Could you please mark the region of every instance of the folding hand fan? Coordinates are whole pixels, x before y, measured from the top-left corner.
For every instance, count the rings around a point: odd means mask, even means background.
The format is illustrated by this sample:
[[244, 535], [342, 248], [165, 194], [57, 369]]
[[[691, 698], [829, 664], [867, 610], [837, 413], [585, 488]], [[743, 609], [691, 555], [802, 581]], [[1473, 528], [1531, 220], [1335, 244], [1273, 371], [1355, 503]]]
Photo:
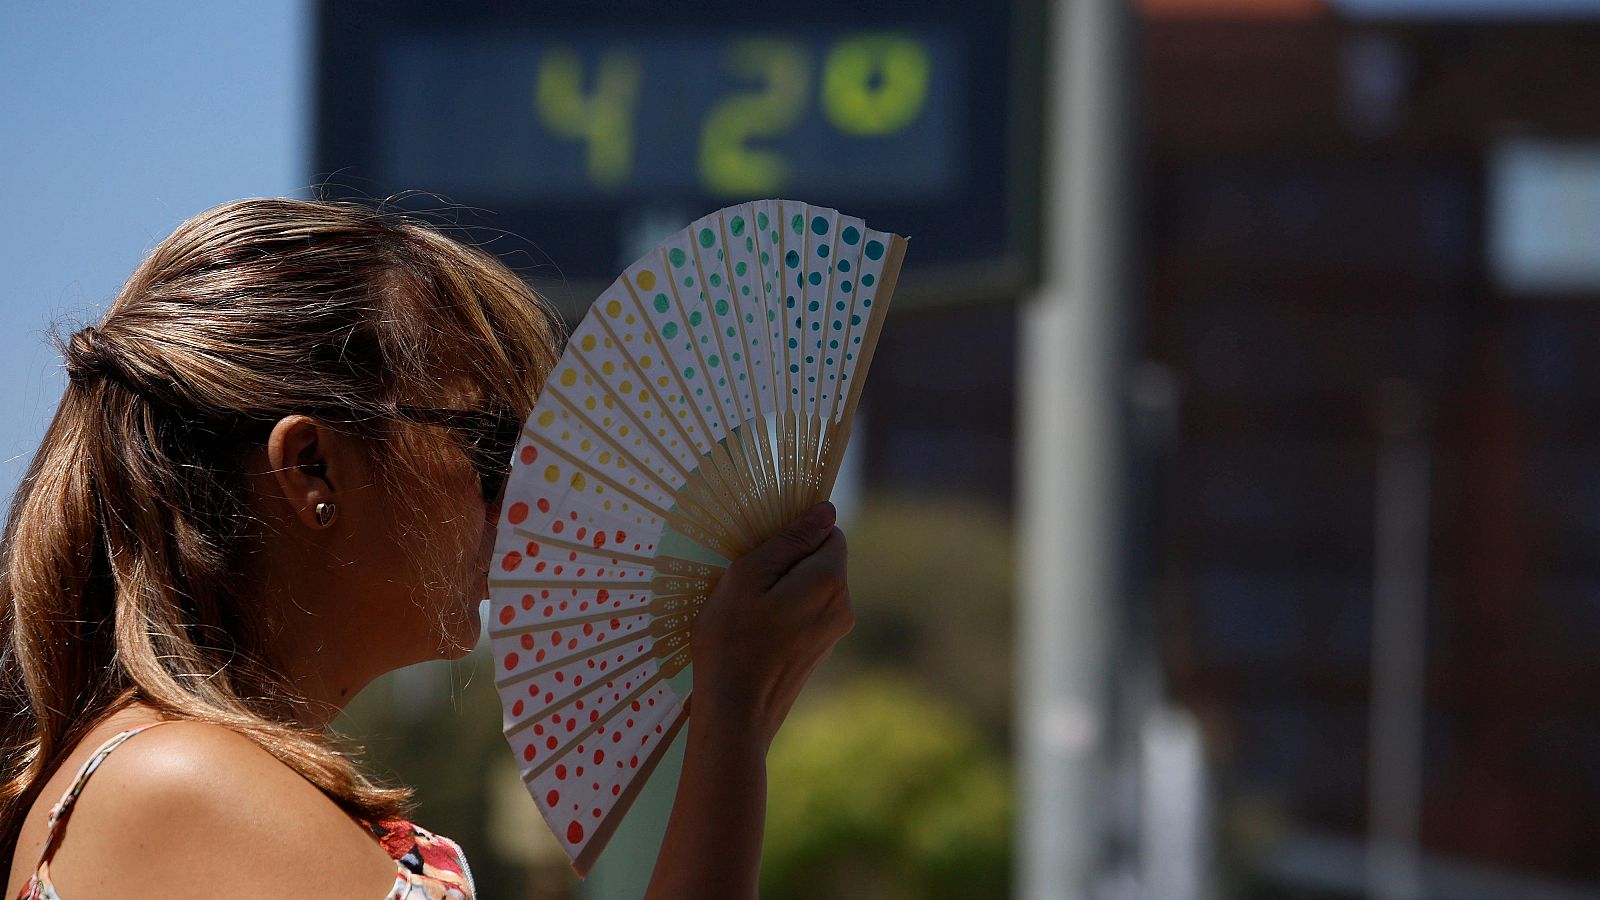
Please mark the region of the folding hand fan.
[[[503, 505], [491, 588], [490, 633], [506, 734], [537, 805], [582, 876], [588, 870], [685, 719], [685, 706], [667, 681], [687, 665], [693, 621], [727, 563], [760, 544], [831, 492], [906, 244], [903, 237], [871, 230], [861, 220], [794, 201], [768, 200], [734, 206], [705, 217], [665, 240], [626, 270], [600, 297], [572, 335], [523, 431]], [[662, 552], [663, 543], [705, 551]]]

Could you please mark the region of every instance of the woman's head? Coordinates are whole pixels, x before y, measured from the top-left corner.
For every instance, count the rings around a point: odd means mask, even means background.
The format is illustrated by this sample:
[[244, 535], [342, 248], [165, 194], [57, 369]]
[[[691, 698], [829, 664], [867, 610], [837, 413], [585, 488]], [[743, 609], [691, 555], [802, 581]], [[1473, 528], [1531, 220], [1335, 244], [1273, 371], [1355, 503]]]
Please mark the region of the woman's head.
[[[1, 802], [24, 793], [74, 731], [129, 692], [176, 715], [207, 718], [256, 732], [281, 757], [300, 753], [327, 771], [301, 772], [360, 808], [364, 783], [353, 770], [337, 778], [342, 758], [316, 759], [306, 731], [276, 730], [283, 701], [296, 693], [295, 651], [296, 608], [318, 629], [336, 619], [345, 631], [377, 623], [361, 652], [392, 667], [432, 655], [457, 655], [471, 644], [494, 516], [490, 499], [498, 463], [492, 432], [525, 417], [557, 355], [559, 325], [543, 303], [503, 264], [416, 221], [349, 202], [261, 199], [225, 204], [186, 221], [143, 260], [98, 325], [74, 334], [64, 347], [70, 385], [9, 511], [0, 577], [0, 702], [7, 768]], [[347, 651], [321, 636], [328, 659]], [[330, 522], [316, 512], [326, 502], [336, 511]]]

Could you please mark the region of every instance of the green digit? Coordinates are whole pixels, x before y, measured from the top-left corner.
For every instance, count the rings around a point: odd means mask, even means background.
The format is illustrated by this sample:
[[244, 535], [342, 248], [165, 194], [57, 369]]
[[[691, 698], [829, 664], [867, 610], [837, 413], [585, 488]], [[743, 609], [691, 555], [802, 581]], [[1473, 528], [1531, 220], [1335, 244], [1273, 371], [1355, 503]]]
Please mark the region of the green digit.
[[583, 64], [576, 53], [566, 50], [552, 50], [540, 61], [535, 89], [535, 107], [546, 127], [559, 136], [585, 142], [587, 146], [586, 168], [588, 176], [596, 185], [609, 188], [624, 183], [628, 176], [634, 147], [633, 125], [641, 78], [641, 66], [633, 54], [617, 51], [608, 52], [601, 58], [590, 94], [583, 93]]
[[925, 106], [931, 69], [930, 54], [922, 43], [904, 35], [884, 33], [859, 35], [840, 42], [829, 54], [823, 65], [821, 106], [828, 118], [840, 131], [857, 136], [876, 136], [890, 134], [906, 127], [918, 117]]
[[739, 41], [730, 48], [728, 68], [736, 76], [761, 83], [762, 90], [725, 97], [712, 107], [702, 126], [700, 146], [700, 166], [702, 178], [710, 192], [722, 194], [765, 194], [781, 190], [789, 175], [790, 165], [776, 152], [748, 147], [750, 139], [771, 137], [793, 128], [803, 115], [807, 101], [810, 66], [802, 46], [790, 42], [766, 40]]

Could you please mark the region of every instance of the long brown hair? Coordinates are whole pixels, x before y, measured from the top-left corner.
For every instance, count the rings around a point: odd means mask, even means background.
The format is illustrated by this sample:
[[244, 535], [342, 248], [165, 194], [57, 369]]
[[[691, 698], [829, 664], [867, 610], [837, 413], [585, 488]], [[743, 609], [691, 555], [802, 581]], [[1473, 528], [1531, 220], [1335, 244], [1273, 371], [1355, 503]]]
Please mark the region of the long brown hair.
[[294, 694], [266, 656], [249, 589], [235, 574], [258, 533], [245, 488], [243, 457], [260, 425], [295, 412], [316, 415], [371, 440], [373, 466], [387, 490], [427, 491], [405, 453], [408, 429], [384, 411], [435, 394], [444, 379], [468, 378], [488, 401], [526, 415], [557, 356], [562, 327], [550, 308], [503, 263], [412, 217], [357, 202], [278, 198], [235, 201], [196, 215], [155, 247], [133, 273], [99, 324], [60, 340], [70, 379], [65, 394], [11, 505], [0, 550], [0, 847], [10, 859], [24, 817], [45, 780], [86, 732], [131, 698], [147, 702], [167, 716], [216, 723], [250, 737], [353, 814], [373, 821], [405, 812], [410, 793], [370, 781], [336, 738], [292, 723], [282, 704]]

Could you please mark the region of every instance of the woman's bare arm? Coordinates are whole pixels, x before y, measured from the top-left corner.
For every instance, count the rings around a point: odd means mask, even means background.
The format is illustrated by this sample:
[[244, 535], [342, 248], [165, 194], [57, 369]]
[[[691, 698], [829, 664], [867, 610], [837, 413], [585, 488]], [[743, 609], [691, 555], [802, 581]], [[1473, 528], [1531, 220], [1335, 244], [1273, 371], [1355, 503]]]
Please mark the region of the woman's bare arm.
[[730, 718], [719, 718], [698, 707], [688, 723], [685, 761], [670, 819], [646, 898], [650, 900], [675, 900], [679, 898], [755, 898], [764, 827], [766, 791], [765, 745], [749, 725]]
[[756, 897], [765, 817], [767, 749], [809, 675], [853, 624], [846, 581], [847, 549], [831, 504], [823, 503], [729, 568], [697, 618], [693, 640], [694, 678], [685, 760], [672, 813], [646, 896], [647, 900], [737, 900]]

